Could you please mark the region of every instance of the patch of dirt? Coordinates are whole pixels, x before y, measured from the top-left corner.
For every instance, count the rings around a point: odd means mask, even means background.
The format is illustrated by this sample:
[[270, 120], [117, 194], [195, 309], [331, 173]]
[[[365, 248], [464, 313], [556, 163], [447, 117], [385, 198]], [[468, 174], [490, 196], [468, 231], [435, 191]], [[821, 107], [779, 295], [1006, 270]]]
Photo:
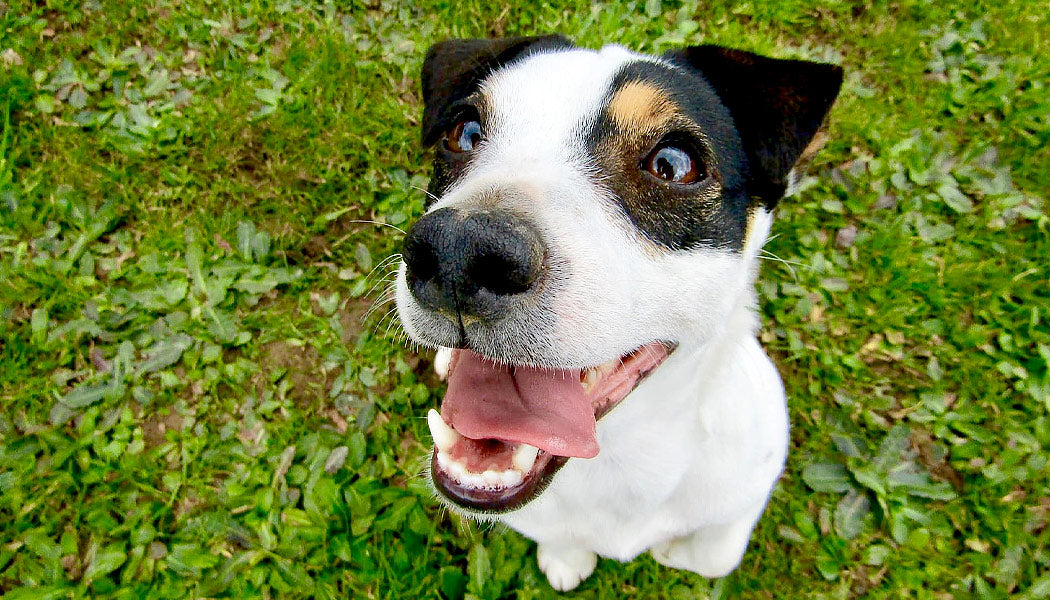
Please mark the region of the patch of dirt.
[[324, 258], [330, 259], [332, 255], [329, 245], [327, 237], [322, 235], [312, 235], [302, 246], [302, 255], [309, 261], [315, 261]]
[[314, 399], [324, 396], [330, 384], [330, 375], [324, 371], [321, 357], [316, 349], [308, 344], [298, 346], [282, 340], [269, 343], [263, 347], [259, 361], [263, 374], [267, 375], [278, 369], [285, 369], [285, 375], [293, 384], [288, 396], [298, 405], [312, 404]]
[[351, 298], [340, 307], [337, 312], [342, 331], [341, 341], [348, 344], [356, 340], [365, 328], [365, 316], [372, 303], [370, 299], [362, 297], [362, 298]]
[[919, 463], [930, 472], [934, 479], [949, 483], [957, 493], [963, 493], [964, 480], [961, 474], [951, 466], [946, 457], [937, 458], [935, 454], [933, 437], [928, 432], [920, 431], [913, 431], [910, 441], [913, 447], [918, 453]]
[[[341, 341], [351, 346], [366, 326], [365, 316], [374, 301], [367, 297], [360, 298], [348, 298], [342, 301], [340, 305], [335, 311], [342, 330]], [[310, 303], [311, 311], [314, 316], [325, 317], [326, 313], [321, 304], [322, 299], [330, 298], [332, 291], [324, 289], [310, 293]]]
[[194, 513], [198, 508], [204, 505], [204, 501], [192, 490], [190, 490], [180, 499], [175, 509], [175, 514], [177, 519], [180, 519], [187, 515]]
[[163, 415], [155, 413], [143, 421], [142, 425], [144, 440], [148, 448], [152, 448], [163, 444], [166, 440], [166, 432], [169, 430], [181, 430], [183, 426], [183, 421], [181, 416], [173, 412], [169, 412], [169, 414]]
[[1033, 535], [1039, 535], [1046, 527], [1047, 521], [1050, 520], [1050, 497], [1040, 497], [1037, 502], [1028, 506], [1027, 509], [1031, 516], [1029, 523]]

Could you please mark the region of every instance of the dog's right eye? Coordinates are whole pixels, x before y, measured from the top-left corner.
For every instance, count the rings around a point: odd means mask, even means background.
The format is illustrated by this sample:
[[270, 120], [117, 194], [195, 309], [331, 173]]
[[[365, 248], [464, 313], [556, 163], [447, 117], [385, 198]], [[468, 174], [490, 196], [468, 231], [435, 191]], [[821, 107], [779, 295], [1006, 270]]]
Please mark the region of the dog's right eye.
[[447, 150], [456, 153], [464, 153], [473, 150], [478, 143], [482, 140], [482, 131], [481, 124], [477, 121], [473, 119], [463, 119], [455, 124], [446, 134], [444, 140], [444, 144]]

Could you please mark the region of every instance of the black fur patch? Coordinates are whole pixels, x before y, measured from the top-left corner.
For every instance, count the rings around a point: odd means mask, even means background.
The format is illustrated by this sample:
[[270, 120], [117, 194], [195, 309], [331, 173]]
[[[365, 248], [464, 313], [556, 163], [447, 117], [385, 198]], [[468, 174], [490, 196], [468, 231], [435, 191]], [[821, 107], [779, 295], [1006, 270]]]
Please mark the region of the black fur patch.
[[703, 76], [732, 115], [749, 160], [748, 194], [768, 208], [773, 208], [786, 191], [788, 173], [817, 133], [838, 93], [843, 79], [843, 69], [834, 65], [797, 60], [774, 59], [743, 51], [708, 45], [691, 47], [669, 53], [665, 57]]
[[[688, 249], [700, 246], [741, 250], [746, 235], [748, 204], [745, 181], [747, 160], [731, 117], [711, 87], [697, 74], [650, 62], [634, 62], [625, 66], [614, 78], [602, 110], [587, 136], [587, 144], [601, 172], [602, 181], [637, 228], [650, 240], [668, 249]], [[653, 149], [665, 139], [689, 148], [704, 162], [707, 177], [691, 185], [672, 184], [654, 177], [645, 170], [643, 162]], [[670, 103], [669, 115], [650, 123], [651, 128], [626, 127], [611, 111], [618, 94], [637, 84], [655, 90]]]

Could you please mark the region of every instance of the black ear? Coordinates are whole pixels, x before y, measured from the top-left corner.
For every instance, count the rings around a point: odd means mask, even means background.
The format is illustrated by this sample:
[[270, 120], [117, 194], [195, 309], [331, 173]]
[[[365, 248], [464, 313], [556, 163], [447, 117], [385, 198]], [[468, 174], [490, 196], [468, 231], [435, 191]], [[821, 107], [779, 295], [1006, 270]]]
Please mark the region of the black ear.
[[843, 69], [834, 65], [797, 60], [772, 59], [747, 52], [709, 45], [691, 47], [668, 53], [667, 58], [679, 64], [694, 68], [712, 85], [733, 118], [749, 160], [751, 173], [750, 194], [768, 207], [773, 207], [786, 190], [788, 173], [817, 133], [839, 91], [843, 77]]
[[528, 51], [567, 47], [573, 46], [569, 40], [559, 35], [520, 37], [497, 39], [457, 39], [440, 42], [429, 49], [424, 60], [421, 79], [424, 108], [422, 123], [423, 144], [429, 146], [438, 140], [444, 124], [440, 121], [449, 106], [473, 93], [482, 79], [497, 68], [504, 65]]

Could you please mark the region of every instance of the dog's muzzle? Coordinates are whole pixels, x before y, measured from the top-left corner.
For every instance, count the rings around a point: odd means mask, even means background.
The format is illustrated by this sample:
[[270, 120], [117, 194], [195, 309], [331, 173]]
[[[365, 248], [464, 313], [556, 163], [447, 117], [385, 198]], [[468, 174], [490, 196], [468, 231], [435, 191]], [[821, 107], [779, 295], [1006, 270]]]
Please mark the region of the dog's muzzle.
[[462, 328], [465, 321], [495, 321], [511, 306], [537, 287], [543, 276], [546, 248], [539, 235], [528, 222], [512, 213], [488, 209], [464, 209], [442, 208], [424, 216], [414, 226], [405, 239], [403, 259], [407, 268], [407, 281], [411, 292], [421, 305], [453, 320]]
[[[627, 397], [671, 352], [674, 346], [659, 340], [643, 342], [596, 365], [549, 364], [556, 354], [536, 352], [546, 363], [521, 356], [521, 348], [536, 347], [536, 324], [507, 334], [507, 325], [523, 314], [544, 315], [542, 296], [558, 282], [557, 264], [536, 227], [510, 210], [480, 205], [459, 208], [442, 207], [421, 218], [406, 236], [403, 254], [406, 288], [427, 316], [422, 321], [446, 320], [459, 332], [447, 338], [448, 329], [428, 338], [424, 331], [419, 337], [446, 348], [444, 371], [449, 384], [440, 409], [429, 412], [428, 421], [435, 443], [431, 461], [431, 479], [436, 490], [459, 508], [491, 513], [515, 510], [537, 497], [570, 458], [594, 458], [598, 453], [597, 420]], [[501, 347], [517, 350], [517, 356], [499, 351]]]

